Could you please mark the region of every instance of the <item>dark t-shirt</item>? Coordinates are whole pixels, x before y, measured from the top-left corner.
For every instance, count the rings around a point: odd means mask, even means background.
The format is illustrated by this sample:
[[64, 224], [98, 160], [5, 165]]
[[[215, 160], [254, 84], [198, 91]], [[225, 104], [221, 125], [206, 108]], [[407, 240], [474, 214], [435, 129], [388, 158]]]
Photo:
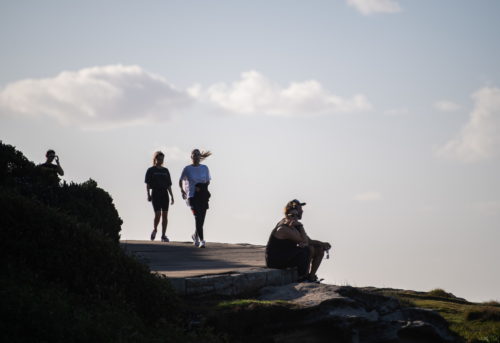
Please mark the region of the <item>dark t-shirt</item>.
[[47, 172], [56, 176], [58, 175], [58, 166], [54, 164], [46, 162], [45, 163], [38, 165], [44, 172]]
[[162, 190], [166, 189], [172, 185], [170, 174], [167, 168], [161, 167], [157, 167], [153, 166], [148, 169], [145, 176], [145, 182], [149, 185], [151, 189]]

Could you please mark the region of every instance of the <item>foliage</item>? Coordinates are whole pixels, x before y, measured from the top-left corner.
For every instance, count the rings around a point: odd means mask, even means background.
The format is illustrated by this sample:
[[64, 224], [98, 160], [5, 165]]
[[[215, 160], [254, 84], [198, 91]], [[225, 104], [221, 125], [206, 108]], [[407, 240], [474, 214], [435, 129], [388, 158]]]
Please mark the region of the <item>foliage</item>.
[[7, 189], [15, 189], [16, 192], [29, 198], [36, 199], [44, 204], [77, 218], [79, 222], [90, 224], [93, 229], [101, 232], [118, 243], [122, 222], [114, 205], [111, 196], [105, 191], [97, 186], [96, 182], [91, 179], [81, 184], [71, 183], [60, 184], [58, 176], [52, 173], [45, 171], [26, 159], [22, 153], [18, 151], [12, 146], [4, 144], [0, 140], [0, 187]]
[[428, 295], [436, 297], [447, 298], [457, 298], [451, 293], [449, 293], [440, 288], [436, 288], [428, 292]]
[[2, 211], [0, 218], [0, 258], [2, 265], [0, 276], [0, 342], [171, 342], [220, 341], [219, 337], [206, 330], [186, 332], [187, 324], [183, 305], [165, 278], [150, 272], [149, 268], [130, 256], [126, 255], [120, 247], [118, 240], [121, 221], [109, 195], [91, 180], [81, 184], [60, 185], [58, 179], [44, 173], [11, 146], [0, 143], [0, 207]]
[[251, 299], [239, 299], [235, 300], [222, 301], [215, 306], [218, 309], [228, 309], [242, 307], [247, 307], [251, 306], [254, 307], [261, 306], [261, 307], [281, 305], [284, 306], [293, 307], [293, 304], [287, 301], [283, 300], [276, 300], [270, 301]]
[[490, 305], [471, 303], [459, 298], [449, 296], [445, 297], [442, 296], [443, 292], [447, 294], [451, 294], [444, 291], [423, 293], [410, 291], [383, 289], [383, 295], [393, 296], [399, 299], [402, 304], [406, 301], [410, 302], [412, 307], [415, 306], [435, 310], [447, 320], [450, 325], [450, 329], [463, 338], [465, 342], [472, 343], [486, 342], [491, 343], [500, 343], [500, 324], [499, 317], [500, 309], [494, 306]]
[[466, 320], [471, 321], [475, 320], [484, 321], [495, 321], [500, 322], [500, 308], [495, 307], [491, 306], [478, 306], [478, 307], [471, 309], [469, 309], [466, 313]]

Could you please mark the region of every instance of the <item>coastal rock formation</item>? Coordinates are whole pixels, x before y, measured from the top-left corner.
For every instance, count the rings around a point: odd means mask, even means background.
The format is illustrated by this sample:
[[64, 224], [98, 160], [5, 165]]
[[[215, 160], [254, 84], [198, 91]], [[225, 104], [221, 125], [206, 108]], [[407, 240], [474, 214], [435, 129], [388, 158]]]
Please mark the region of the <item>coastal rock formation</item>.
[[408, 342], [460, 342], [449, 330], [447, 322], [434, 311], [416, 308], [403, 307], [397, 299], [388, 297], [357, 288], [311, 283], [294, 283], [283, 286], [262, 288], [257, 303], [244, 306], [236, 306], [219, 316], [213, 324], [230, 332], [235, 340], [243, 342], [334, 342], [345, 343]]

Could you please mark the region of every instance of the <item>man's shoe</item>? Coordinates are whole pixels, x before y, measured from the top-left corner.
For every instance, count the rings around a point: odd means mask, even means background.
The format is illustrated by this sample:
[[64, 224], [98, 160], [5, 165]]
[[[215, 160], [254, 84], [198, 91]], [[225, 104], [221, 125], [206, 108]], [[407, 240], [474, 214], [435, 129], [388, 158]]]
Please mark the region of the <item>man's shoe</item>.
[[200, 248], [205, 248], [205, 242], [203, 239], [201, 242], [200, 240], [199, 247]]
[[169, 242], [169, 238], [166, 236], [162, 236], [161, 239], [162, 242]]
[[157, 230], [153, 230], [150, 237], [151, 241], [154, 241], [157, 233]]
[[196, 236], [196, 233], [191, 236], [191, 237], [193, 241], [193, 243], [197, 248], [200, 244], [197, 234]]
[[314, 283], [318, 283], [318, 284], [325, 279], [320, 279], [315, 275], [311, 275], [307, 277], [305, 282]]

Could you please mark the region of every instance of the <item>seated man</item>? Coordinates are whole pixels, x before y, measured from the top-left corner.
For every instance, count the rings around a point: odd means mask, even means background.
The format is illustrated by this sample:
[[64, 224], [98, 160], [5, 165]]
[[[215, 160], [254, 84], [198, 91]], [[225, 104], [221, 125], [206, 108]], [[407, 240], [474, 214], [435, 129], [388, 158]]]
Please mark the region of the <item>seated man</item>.
[[318, 280], [316, 273], [321, 263], [325, 251], [331, 248], [330, 243], [312, 240], [308, 237], [300, 221], [303, 212], [302, 207], [307, 204], [301, 203], [296, 199], [289, 202], [285, 208], [285, 218], [280, 221], [273, 230], [269, 238], [266, 248], [266, 265], [270, 268], [284, 269], [290, 267], [297, 267], [299, 277], [299, 281], [308, 281], [317, 282]]

